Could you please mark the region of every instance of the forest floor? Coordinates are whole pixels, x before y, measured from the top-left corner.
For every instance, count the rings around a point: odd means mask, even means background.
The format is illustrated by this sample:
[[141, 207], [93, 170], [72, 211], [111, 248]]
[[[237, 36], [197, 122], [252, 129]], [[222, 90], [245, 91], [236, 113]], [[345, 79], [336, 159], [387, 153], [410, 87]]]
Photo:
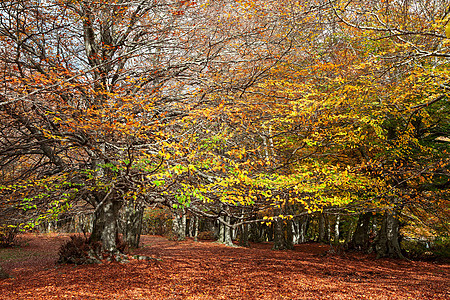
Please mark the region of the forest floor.
[[450, 299], [450, 265], [418, 261], [403, 261], [388, 259], [375, 260], [373, 256], [354, 253], [339, 255], [328, 254], [329, 246], [312, 243], [299, 245], [290, 251], [272, 251], [270, 243], [252, 244], [251, 248], [229, 247], [209, 241], [195, 242], [191, 240], [180, 242], [171, 241], [159, 236], [142, 236], [143, 247], [132, 253], [151, 256], [161, 260], [133, 261], [125, 264], [117, 263], [106, 263], [98, 265], [57, 265], [58, 247], [69, 238], [66, 234], [26, 234], [19, 237], [20, 246], [0, 250], [0, 263], [13, 278], [0, 280], [0, 299], [154, 299], [158, 300], [181, 299]]

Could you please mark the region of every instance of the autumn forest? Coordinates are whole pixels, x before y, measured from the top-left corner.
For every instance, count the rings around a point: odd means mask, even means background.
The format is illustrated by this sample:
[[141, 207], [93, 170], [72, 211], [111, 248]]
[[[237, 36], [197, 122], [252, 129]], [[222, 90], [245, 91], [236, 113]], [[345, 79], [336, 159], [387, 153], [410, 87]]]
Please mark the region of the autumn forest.
[[[322, 257], [352, 255], [381, 262], [407, 264], [413, 260], [445, 262], [439, 270], [449, 275], [450, 237], [450, 0], [198, 0], [4, 0], [0, 4], [0, 248], [0, 275], [12, 270], [2, 252], [21, 245], [20, 240], [32, 236], [31, 245], [52, 239], [58, 264], [77, 264], [97, 274], [106, 263], [117, 262], [140, 267], [140, 260], [164, 273], [172, 250], [189, 263], [204, 250], [205, 264], [224, 253], [244, 264], [258, 256], [297, 257]], [[276, 289], [258, 297], [216, 293], [200, 295], [194, 289], [174, 299], [224, 299], [303, 299], [297, 294], [276, 294]], [[439, 297], [450, 296], [449, 283], [444, 280]], [[163, 299], [158, 296], [127, 296], [119, 299]], [[323, 299], [315, 292], [304, 299]], [[365, 276], [387, 273], [366, 270]], [[199, 241], [207, 241], [207, 252]], [[237, 259], [248, 255], [248, 261]]]

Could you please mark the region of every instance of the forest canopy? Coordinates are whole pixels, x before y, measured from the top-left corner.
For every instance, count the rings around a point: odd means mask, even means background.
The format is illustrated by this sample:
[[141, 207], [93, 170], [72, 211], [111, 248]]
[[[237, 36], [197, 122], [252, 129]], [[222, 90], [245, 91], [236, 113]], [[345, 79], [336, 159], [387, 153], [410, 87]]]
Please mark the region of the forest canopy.
[[[413, 237], [448, 236], [450, 172], [449, 39], [450, 2], [446, 0], [382, 1], [294, 1], [224, 0], [214, 1], [144, 0], [22, 0], [0, 2], [0, 171], [0, 227], [29, 229], [46, 220], [52, 220], [63, 214], [85, 213], [94, 216], [89, 243], [101, 243], [103, 252], [118, 252], [116, 234], [122, 229], [129, 243], [135, 243], [144, 208], [158, 205], [170, 208], [180, 226], [185, 214], [215, 220], [226, 230], [241, 228], [241, 236], [248, 233], [248, 225], [257, 223], [272, 227], [277, 248], [290, 248], [294, 223], [307, 217], [318, 219], [319, 239], [325, 239], [325, 225], [350, 215], [365, 230], [353, 234], [353, 246], [367, 247], [368, 225], [373, 224], [377, 235], [375, 248], [379, 256], [401, 256], [398, 230], [403, 225]], [[119, 219], [125, 219], [125, 225], [119, 226]]]

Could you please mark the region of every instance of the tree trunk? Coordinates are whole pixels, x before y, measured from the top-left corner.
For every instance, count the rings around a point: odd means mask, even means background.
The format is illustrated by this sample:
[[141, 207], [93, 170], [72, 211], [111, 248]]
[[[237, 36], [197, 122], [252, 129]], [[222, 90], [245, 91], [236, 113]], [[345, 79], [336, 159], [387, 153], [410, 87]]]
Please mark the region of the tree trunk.
[[[194, 241], [198, 242], [196, 241], [198, 241], [199, 223], [199, 217], [197, 216], [192, 217], [194, 218], [195, 225], [194, 228], [194, 232], [193, 237], [194, 235]], [[192, 222], [192, 219], [191, 220]]]
[[175, 212], [175, 217], [173, 221], [173, 230], [177, 237], [177, 240], [181, 241], [186, 239], [186, 214], [184, 209]]
[[255, 222], [253, 222], [249, 224], [249, 233], [248, 240], [255, 243], [260, 242], [260, 232], [258, 224]]
[[[222, 224], [224, 227], [224, 244], [228, 246], [233, 246], [232, 237], [232, 231], [231, 227], [227, 226], [223, 224]], [[227, 216], [225, 216], [225, 220], [227, 223], [231, 223], [231, 218]]]
[[383, 217], [383, 221], [375, 242], [375, 249], [377, 254], [377, 258], [387, 257], [394, 258], [398, 258], [405, 259], [401, 251], [399, 241], [399, 222], [398, 218], [399, 214], [395, 211], [391, 212], [386, 211]]
[[309, 215], [305, 215], [307, 216], [302, 216], [299, 221], [299, 238], [298, 243], [303, 243], [307, 242], [307, 234], [309, 223]]
[[309, 216], [308, 215], [304, 215], [292, 221], [293, 240], [293, 244], [298, 244], [305, 243], [306, 241], [306, 232], [307, 234]]
[[188, 235], [190, 237], [194, 237], [194, 224], [195, 226], [194, 216], [190, 215], [192, 216], [189, 218]]
[[230, 221], [230, 217], [226, 216], [220, 216], [219, 219], [219, 231], [218, 242], [221, 243], [222, 243], [228, 246], [233, 246], [231, 234], [232, 235], [230, 227], [225, 225], [223, 222], [225, 222], [229, 223]]
[[221, 216], [219, 216], [218, 221], [218, 236], [217, 241], [220, 243], [224, 243], [225, 239], [225, 227], [223, 223], [222, 224], [223, 217]]
[[334, 232], [334, 242], [335, 244], [339, 244], [340, 230], [339, 232], [340, 220], [340, 215], [338, 214], [337, 213], [336, 218]]
[[241, 226], [239, 242], [239, 245], [243, 247], [249, 247], [249, 224], [242, 224]]
[[131, 202], [126, 206], [124, 216], [125, 218], [125, 222], [123, 230], [123, 234], [125, 241], [129, 247], [138, 248], [139, 246], [140, 237], [142, 232], [142, 222], [143, 218], [144, 208], [137, 203]]
[[119, 212], [121, 204], [121, 201], [116, 201], [109, 199], [107, 199], [97, 207], [93, 217], [93, 229], [89, 240], [90, 244], [100, 242], [102, 246], [102, 251], [113, 253], [118, 252], [117, 248], [118, 234], [118, 229], [117, 225], [119, 216]]
[[320, 243], [327, 243], [328, 241], [327, 239], [328, 235], [327, 230], [328, 232], [327, 221], [326, 219], [327, 217], [324, 213], [320, 213], [319, 216], [319, 236], [318, 238]]
[[346, 236], [345, 240], [344, 245], [350, 246], [351, 242], [353, 238], [354, 231], [355, 221], [352, 217], [349, 222], [348, 228], [346, 234]]
[[361, 215], [360, 215], [358, 219], [356, 228], [351, 242], [349, 246], [350, 249], [354, 249], [362, 251], [367, 251], [369, 248], [369, 238], [370, 222], [372, 215], [371, 213], [365, 213]]
[[274, 229], [274, 242], [273, 249], [276, 250], [289, 250], [294, 249], [293, 241], [292, 224], [292, 220], [284, 220], [280, 219], [275, 222]]
[[293, 244], [299, 244], [300, 236], [300, 221], [296, 219], [292, 223], [293, 240]]

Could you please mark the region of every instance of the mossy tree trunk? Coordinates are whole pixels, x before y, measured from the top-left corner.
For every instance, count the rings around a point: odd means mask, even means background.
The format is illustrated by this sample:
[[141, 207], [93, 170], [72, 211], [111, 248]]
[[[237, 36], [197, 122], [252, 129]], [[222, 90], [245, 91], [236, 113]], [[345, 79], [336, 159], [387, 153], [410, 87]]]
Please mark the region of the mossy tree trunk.
[[320, 213], [319, 216], [319, 234], [318, 241], [321, 243], [327, 243], [329, 234], [328, 233], [328, 218], [326, 214], [322, 213]]
[[173, 230], [177, 237], [178, 241], [185, 240], [186, 238], [186, 213], [185, 209], [180, 209], [182, 210], [178, 210], [175, 212], [175, 216], [173, 222]]
[[287, 220], [279, 219], [275, 222], [274, 227], [274, 242], [273, 249], [276, 250], [289, 250], [294, 249], [293, 239], [292, 224], [292, 220]]
[[364, 213], [359, 216], [357, 223], [356, 228], [349, 246], [350, 249], [354, 249], [362, 251], [366, 251], [370, 248], [369, 242], [370, 220], [371, 222], [372, 214], [370, 213]]
[[118, 252], [117, 246], [118, 238], [118, 229], [119, 211], [123, 202], [107, 196], [106, 194], [103, 201], [99, 201], [99, 205], [97, 207], [93, 217], [93, 227], [91, 235], [89, 241], [91, 243], [101, 243], [103, 251], [111, 253], [115, 253]]
[[242, 224], [240, 229], [239, 244], [240, 246], [245, 247], [249, 247], [249, 224]]
[[375, 243], [375, 249], [377, 254], [377, 258], [387, 257], [392, 258], [398, 258], [405, 259], [401, 251], [399, 240], [400, 237], [399, 232], [400, 223], [399, 222], [399, 211], [391, 211], [393, 212], [387, 211], [385, 212], [380, 230], [377, 236]]
[[138, 203], [130, 202], [126, 207], [124, 213], [124, 223], [123, 234], [125, 241], [129, 247], [138, 248], [139, 246], [140, 238], [142, 231], [142, 223], [144, 211], [144, 207]]
[[218, 239], [217, 241], [226, 245], [231, 246], [233, 245], [232, 240], [232, 236], [231, 227], [228, 226], [223, 223], [225, 222], [229, 224], [231, 220], [232, 219], [228, 216], [220, 216], [219, 219], [219, 232]]

